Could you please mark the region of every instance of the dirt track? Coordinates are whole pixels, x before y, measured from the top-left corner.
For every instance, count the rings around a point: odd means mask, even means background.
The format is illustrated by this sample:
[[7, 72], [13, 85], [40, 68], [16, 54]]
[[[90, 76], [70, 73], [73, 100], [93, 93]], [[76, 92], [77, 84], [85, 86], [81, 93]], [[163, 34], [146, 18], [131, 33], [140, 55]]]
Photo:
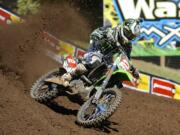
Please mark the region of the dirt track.
[[79, 126], [75, 124], [77, 110], [80, 105], [70, 102], [67, 97], [60, 97], [55, 100], [57, 104], [51, 104], [49, 107], [38, 103], [32, 100], [29, 95], [29, 92], [25, 91], [25, 89], [21, 81], [19, 81], [17, 76], [13, 73], [5, 74], [1, 73], [0, 76], [0, 126], [0, 135], [72, 135], [81, 135], [88, 134], [95, 135], [108, 133], [122, 135], [130, 135], [134, 134], [141, 135], [179, 135], [180, 131], [179, 127], [180, 123], [180, 112], [179, 108], [180, 102], [174, 101], [167, 99], [161, 97], [151, 96], [133, 91], [125, 90], [123, 92], [124, 100], [122, 104], [118, 110], [103, 127], [90, 129], [86, 129]]
[[[47, 58], [41, 50], [48, 46], [41, 40], [40, 32], [45, 29], [49, 31], [57, 36], [65, 39], [69, 38], [73, 39], [88, 40], [89, 27], [84, 19], [78, 14], [77, 14], [71, 9], [66, 12], [68, 8], [66, 6], [60, 9], [55, 7], [47, 12], [41, 14], [31, 21], [20, 26], [14, 26], [11, 28], [7, 28], [6, 31], [0, 31], [0, 96], [0, 135], [83, 135], [87, 134], [96, 135], [106, 134], [108, 133], [122, 135], [180, 135], [180, 102], [178, 101], [168, 99], [161, 97], [153, 96], [133, 91], [125, 90], [123, 92], [124, 99], [122, 104], [114, 115], [105, 123], [103, 127], [88, 129], [82, 128], [75, 124], [76, 115], [79, 105], [75, 103], [70, 102], [67, 97], [60, 97], [55, 100], [56, 101], [48, 106], [36, 102], [30, 98], [29, 89], [32, 83], [42, 74], [58, 66], [58, 64]], [[73, 24], [68, 24], [64, 23], [64, 20], [69, 23], [74, 20]], [[57, 17], [63, 15], [62, 19]], [[43, 22], [40, 25], [39, 22]]]

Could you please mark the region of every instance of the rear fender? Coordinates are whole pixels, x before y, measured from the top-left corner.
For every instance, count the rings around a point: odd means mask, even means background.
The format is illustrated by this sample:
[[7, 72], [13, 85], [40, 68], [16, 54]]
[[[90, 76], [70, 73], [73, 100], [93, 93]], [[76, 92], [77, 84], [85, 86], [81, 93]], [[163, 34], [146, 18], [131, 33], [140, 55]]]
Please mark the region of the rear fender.
[[59, 84], [57, 85], [61, 85], [64, 83], [60, 80], [60, 76], [61, 76], [67, 72], [64, 68], [59, 68], [59, 72], [58, 75], [53, 75], [52, 73], [52, 76], [50, 76], [44, 80], [45, 82]]
[[56, 76], [49, 78], [48, 78], [44, 80], [44, 81], [48, 83], [52, 83], [60, 85], [64, 84], [63, 83], [63, 81], [59, 79], [61, 78], [59, 77], [54, 77]]

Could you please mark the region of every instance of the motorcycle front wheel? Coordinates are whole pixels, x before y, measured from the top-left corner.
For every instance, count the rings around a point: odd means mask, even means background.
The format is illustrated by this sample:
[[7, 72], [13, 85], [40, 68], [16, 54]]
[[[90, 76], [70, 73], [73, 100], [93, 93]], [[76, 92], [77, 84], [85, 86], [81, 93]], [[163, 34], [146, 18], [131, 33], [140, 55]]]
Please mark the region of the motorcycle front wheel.
[[96, 126], [100, 125], [103, 121], [107, 119], [114, 113], [121, 102], [122, 100], [122, 95], [120, 90], [116, 88], [109, 88], [104, 91], [98, 102], [98, 104], [95, 104], [91, 101], [93, 101], [94, 96], [93, 96], [86, 101], [80, 108], [77, 115], [77, 123], [85, 127], [89, 127]]

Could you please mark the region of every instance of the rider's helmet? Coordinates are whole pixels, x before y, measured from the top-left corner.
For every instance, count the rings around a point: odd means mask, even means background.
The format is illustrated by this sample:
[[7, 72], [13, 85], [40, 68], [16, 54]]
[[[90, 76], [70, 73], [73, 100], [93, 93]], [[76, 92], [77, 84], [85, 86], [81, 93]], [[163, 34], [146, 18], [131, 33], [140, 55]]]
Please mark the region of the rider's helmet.
[[142, 19], [128, 19], [126, 20], [125, 20], [121, 26], [121, 28], [119, 32], [120, 32], [120, 34], [124, 40], [129, 41], [133, 40], [140, 35], [140, 27], [141, 29], [140, 24], [142, 21]]

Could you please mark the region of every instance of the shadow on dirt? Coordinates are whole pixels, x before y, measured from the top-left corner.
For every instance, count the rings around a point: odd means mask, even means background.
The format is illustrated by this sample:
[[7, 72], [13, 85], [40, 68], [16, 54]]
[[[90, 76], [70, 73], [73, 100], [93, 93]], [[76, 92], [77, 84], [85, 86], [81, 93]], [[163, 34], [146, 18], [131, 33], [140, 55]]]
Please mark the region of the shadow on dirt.
[[64, 92], [65, 93], [61, 93], [62, 96], [66, 96], [70, 101], [71, 102], [75, 103], [81, 106], [84, 102], [81, 97], [81, 96], [77, 94], [75, 95], [70, 95]]
[[96, 127], [94, 127], [94, 129], [100, 132], [108, 133], [108, 134], [112, 132], [112, 131], [117, 132], [119, 132], [119, 130], [114, 127], [112, 127], [118, 125], [118, 123], [107, 120], [105, 121], [102, 123], [100, 123], [102, 124]]
[[[78, 110], [69, 109], [64, 107], [64, 106], [59, 105], [56, 101], [52, 100], [52, 101], [47, 102], [49, 103], [43, 104], [45, 105], [54, 111], [54, 112], [59, 113], [63, 115], [72, 115], [76, 117], [78, 112]], [[113, 126], [119, 125], [118, 124], [118, 123], [110, 121], [111, 120], [107, 120], [103, 121], [100, 125], [93, 127], [87, 127], [85, 128], [90, 128], [95, 130], [99, 132], [107, 133], [108, 134], [112, 132], [118, 132], [120, 131]], [[81, 99], [78, 95], [74, 96], [68, 95], [64, 93], [62, 94], [61, 92], [60, 96], [66, 96], [71, 102], [79, 104], [81, 106], [83, 104], [83, 100], [81, 100]], [[79, 126], [81, 126], [76, 122], [74, 123]]]
[[[50, 101], [46, 103], [43, 104], [45, 105], [54, 111], [63, 115], [72, 115], [76, 116], [78, 111], [78, 110], [69, 109], [63, 106], [62, 106], [57, 102], [53, 100]], [[79, 97], [81, 96], [75, 95], [69, 95], [65, 92], [60, 92], [58, 96], [64, 96], [68, 98], [70, 102], [76, 103], [77, 104], [81, 106], [82, 105], [84, 101]]]
[[[118, 123], [107, 120], [106, 120], [99, 125], [99, 126], [85, 127], [83, 128], [93, 129], [99, 132], [107, 133], [108, 134], [112, 132], [118, 132], [120, 131], [116, 128], [112, 126], [114, 126], [118, 125]], [[76, 125], [81, 126], [76, 122], [75, 121]]]
[[47, 106], [54, 111], [61, 114], [66, 115], [72, 115], [76, 116], [78, 111], [79, 110], [74, 110], [66, 108], [60, 105], [56, 102], [54, 101], [52, 101], [45, 104]]

